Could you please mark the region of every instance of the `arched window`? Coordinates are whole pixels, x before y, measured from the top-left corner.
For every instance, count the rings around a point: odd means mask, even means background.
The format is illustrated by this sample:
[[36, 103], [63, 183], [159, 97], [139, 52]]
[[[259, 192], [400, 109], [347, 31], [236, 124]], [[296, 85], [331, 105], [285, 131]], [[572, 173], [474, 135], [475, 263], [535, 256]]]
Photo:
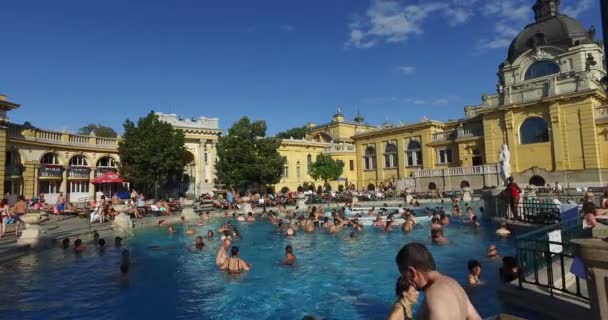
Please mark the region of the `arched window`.
[[560, 68], [558, 64], [552, 61], [548, 60], [542, 60], [534, 63], [527, 69], [524, 80], [528, 80], [536, 78], [542, 77], [553, 74], [560, 73]]
[[428, 190], [437, 190], [437, 186], [434, 182], [430, 182], [428, 186]]
[[105, 167], [116, 168], [117, 166], [117, 164], [113, 158], [109, 157], [101, 157], [97, 162], [97, 167]]
[[415, 140], [410, 140], [408, 143], [406, 150], [407, 162], [407, 166], [421, 166], [422, 164], [422, 158], [421, 145], [419, 141]]
[[88, 162], [84, 156], [80, 155], [75, 155], [77, 156], [72, 157], [69, 162], [69, 166], [88, 166]]
[[532, 176], [529, 181], [529, 184], [532, 185], [539, 187], [544, 187], [545, 185], [545, 180], [543, 177], [536, 175], [534, 176]]
[[376, 151], [375, 147], [371, 146], [369, 146], [365, 149], [364, 162], [364, 169], [367, 170], [372, 170], [376, 168], [376, 158], [375, 160], [376, 155]]
[[41, 164], [45, 164], [58, 165], [59, 163], [57, 155], [54, 153], [47, 153], [45, 154], [44, 154], [40, 161]]
[[396, 143], [392, 142], [388, 142], [385, 148], [385, 167], [388, 168], [397, 168], [398, 166], [398, 149]]
[[520, 140], [521, 144], [529, 144], [545, 142], [549, 141], [549, 137], [548, 126], [547, 122], [543, 119], [539, 117], [530, 117], [525, 120], [521, 125], [520, 130]]

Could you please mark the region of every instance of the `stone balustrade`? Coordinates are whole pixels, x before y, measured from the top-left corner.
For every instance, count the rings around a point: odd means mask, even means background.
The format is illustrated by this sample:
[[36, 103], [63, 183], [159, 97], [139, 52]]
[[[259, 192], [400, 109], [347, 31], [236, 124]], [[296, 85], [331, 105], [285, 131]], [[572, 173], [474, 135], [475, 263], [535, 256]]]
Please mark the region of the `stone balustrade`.
[[116, 150], [118, 147], [119, 138], [108, 138], [84, 135], [79, 135], [66, 132], [59, 132], [34, 128], [26, 126], [13, 124], [9, 124], [8, 132], [9, 139], [29, 141], [62, 145], [76, 145], [84, 147], [96, 148], [101, 149]]
[[432, 138], [432, 142], [439, 142], [458, 139], [483, 136], [483, 131], [479, 128], [461, 127], [452, 130], [433, 134]]
[[500, 173], [500, 166], [497, 164], [489, 164], [485, 165], [466, 167], [457, 167], [438, 169], [418, 169], [414, 171], [414, 177], [418, 178], [427, 177], [436, 177], [459, 176], [481, 175], [486, 174], [496, 174]]
[[606, 105], [602, 106], [596, 107], [595, 112], [595, 119], [598, 120], [608, 120], [608, 105]]

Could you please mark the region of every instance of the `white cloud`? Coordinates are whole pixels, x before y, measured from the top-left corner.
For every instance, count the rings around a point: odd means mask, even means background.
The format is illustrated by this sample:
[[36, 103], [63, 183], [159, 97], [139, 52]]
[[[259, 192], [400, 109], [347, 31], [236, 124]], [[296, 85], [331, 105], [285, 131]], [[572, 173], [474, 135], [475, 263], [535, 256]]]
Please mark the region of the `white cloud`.
[[473, 14], [473, 12], [471, 9], [459, 8], [454, 8], [454, 9], [446, 11], [445, 15], [449, 18], [448, 23], [450, 26], [454, 26], [466, 23]]
[[283, 25], [280, 27], [283, 31], [287, 32], [290, 32], [294, 30], [294, 27], [291, 25], [289, 25], [285, 24], [287, 25]]
[[413, 100], [413, 104], [418, 105], [422, 105], [426, 104], [426, 101], [421, 99], [415, 99], [417, 100]]
[[431, 102], [432, 105], [447, 105], [449, 102], [449, 100], [444, 98], [439, 98], [441, 99], [436, 99]]
[[563, 6], [562, 12], [569, 16], [576, 17], [581, 14], [581, 13], [590, 9], [593, 7], [593, 1], [591, 0], [574, 0], [572, 5]]
[[495, 36], [491, 39], [482, 39], [479, 43], [480, 48], [492, 49], [496, 49], [508, 47], [515, 36], [519, 33], [518, 29], [514, 28], [513, 26], [503, 22], [497, 22], [495, 26]]
[[402, 66], [398, 67], [399, 72], [400, 71], [404, 74], [411, 74], [415, 72], [416, 70], [416, 68], [412, 66]]

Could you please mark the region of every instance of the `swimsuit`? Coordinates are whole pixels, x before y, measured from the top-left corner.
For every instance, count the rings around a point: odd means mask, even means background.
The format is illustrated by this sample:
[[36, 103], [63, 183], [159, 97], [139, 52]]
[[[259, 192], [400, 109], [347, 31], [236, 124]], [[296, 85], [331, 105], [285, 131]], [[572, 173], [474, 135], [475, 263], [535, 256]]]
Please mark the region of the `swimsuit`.
[[228, 261], [228, 272], [231, 273], [239, 273], [243, 270], [240, 267], [240, 260], [239, 258], [235, 258], [237, 259], [237, 270], [231, 270], [230, 268], [230, 264], [233, 258], [234, 257], [230, 257]]

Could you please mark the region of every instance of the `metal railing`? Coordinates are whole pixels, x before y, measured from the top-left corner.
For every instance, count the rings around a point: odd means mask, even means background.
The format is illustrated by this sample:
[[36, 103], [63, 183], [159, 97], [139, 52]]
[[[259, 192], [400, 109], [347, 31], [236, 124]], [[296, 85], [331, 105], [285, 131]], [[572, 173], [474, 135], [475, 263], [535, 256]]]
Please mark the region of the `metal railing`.
[[589, 294], [587, 287], [586, 279], [578, 277], [571, 273], [570, 269], [574, 261], [570, 239], [584, 237], [581, 217], [573, 218], [527, 233], [516, 238], [516, 247], [519, 272], [518, 284], [521, 289], [524, 284], [534, 285], [547, 290], [552, 297], [555, 292], [574, 296], [589, 303]]
[[[502, 218], [509, 220], [514, 220], [518, 218], [522, 221], [527, 223], [547, 225], [558, 223], [561, 221], [561, 209], [560, 205], [555, 203], [552, 199], [547, 199], [525, 198], [513, 207], [512, 209], [509, 195], [498, 195], [496, 202], [496, 216]], [[517, 212], [512, 212], [514, 208]]]

